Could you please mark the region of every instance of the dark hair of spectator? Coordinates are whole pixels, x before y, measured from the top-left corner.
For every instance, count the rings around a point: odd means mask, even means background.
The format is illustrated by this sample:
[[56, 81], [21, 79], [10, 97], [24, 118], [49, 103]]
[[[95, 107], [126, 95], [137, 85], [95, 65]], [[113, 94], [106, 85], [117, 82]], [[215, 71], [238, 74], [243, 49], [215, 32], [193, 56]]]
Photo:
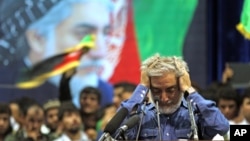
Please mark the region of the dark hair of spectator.
[[99, 89], [94, 87], [88, 86], [89, 87], [85, 87], [84, 90], [83, 88], [80, 94], [80, 99], [83, 95], [87, 95], [92, 94], [96, 95], [98, 99], [98, 103], [101, 103], [101, 93]]
[[63, 118], [65, 113], [68, 112], [75, 112], [79, 113], [79, 111], [76, 106], [71, 102], [73, 101], [63, 101], [61, 104], [60, 108], [59, 106], [58, 118], [60, 122]]
[[[0, 114], [6, 114], [10, 116], [11, 116], [11, 111], [9, 105], [5, 103], [0, 103]], [[12, 127], [10, 121], [9, 122], [9, 126], [7, 130], [4, 135], [5, 136], [11, 133], [12, 131]]]

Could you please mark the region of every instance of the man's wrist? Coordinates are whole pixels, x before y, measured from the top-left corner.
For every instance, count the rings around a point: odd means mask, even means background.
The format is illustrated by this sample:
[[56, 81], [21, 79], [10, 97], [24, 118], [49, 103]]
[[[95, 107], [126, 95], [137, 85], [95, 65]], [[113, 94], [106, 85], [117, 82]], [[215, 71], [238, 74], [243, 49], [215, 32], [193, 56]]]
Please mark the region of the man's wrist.
[[143, 83], [140, 83], [140, 85], [145, 86], [143, 87], [149, 88], [149, 86]]
[[193, 87], [189, 87], [185, 92], [186, 93], [190, 94], [188, 95], [195, 93], [196, 91]]

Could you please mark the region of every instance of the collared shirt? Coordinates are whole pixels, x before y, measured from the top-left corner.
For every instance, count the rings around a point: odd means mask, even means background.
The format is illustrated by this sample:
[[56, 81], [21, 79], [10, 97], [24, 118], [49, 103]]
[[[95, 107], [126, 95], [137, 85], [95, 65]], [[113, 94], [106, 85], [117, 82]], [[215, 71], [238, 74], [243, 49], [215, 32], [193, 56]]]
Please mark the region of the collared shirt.
[[232, 120], [229, 120], [229, 124], [232, 125], [250, 125], [250, 122], [249, 124], [245, 118], [243, 120], [237, 123]]
[[[194, 110], [194, 114], [196, 123], [199, 133], [199, 139], [211, 140], [216, 134], [225, 135], [229, 129], [229, 124], [227, 120], [224, 116], [219, 110], [216, 106], [214, 102], [209, 100], [205, 100], [201, 95], [196, 92], [186, 97], [193, 103], [191, 103]], [[180, 107], [172, 114], [167, 115], [165, 114], [160, 114], [160, 123], [161, 129], [160, 127], [162, 139], [163, 140], [191, 139], [190, 135], [192, 133], [189, 113], [186, 100], [183, 97]], [[146, 105], [145, 114], [142, 120], [141, 129], [139, 135], [139, 140], [159, 140], [158, 128], [157, 119], [157, 114], [156, 109], [154, 104], [150, 103]], [[146, 94], [147, 88], [139, 84], [130, 99], [126, 101], [122, 102], [121, 106], [127, 108], [131, 112], [134, 106], [139, 104], [141, 109], [143, 99]], [[139, 125], [138, 125], [133, 128], [127, 131], [126, 135], [129, 140], [135, 140], [138, 133]]]
[[83, 132], [81, 132], [81, 136], [79, 140], [71, 140], [66, 134], [62, 134], [60, 137], [53, 141], [90, 141], [90, 140], [87, 135]]

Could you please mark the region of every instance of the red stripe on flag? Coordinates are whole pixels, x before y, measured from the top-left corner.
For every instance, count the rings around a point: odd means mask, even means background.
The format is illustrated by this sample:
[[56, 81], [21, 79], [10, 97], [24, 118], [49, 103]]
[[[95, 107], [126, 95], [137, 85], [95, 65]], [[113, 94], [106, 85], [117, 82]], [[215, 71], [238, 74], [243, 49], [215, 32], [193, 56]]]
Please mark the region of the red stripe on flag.
[[64, 67], [65, 65], [70, 63], [74, 61], [77, 61], [81, 58], [82, 54], [82, 50], [80, 50], [70, 53], [64, 57], [62, 62], [59, 64], [55, 66], [53, 70], [56, 70]]
[[128, 17], [126, 31], [126, 39], [124, 45], [124, 46], [120, 55], [121, 55], [121, 59], [116, 68], [115, 69], [114, 73], [110, 80], [110, 82], [114, 84], [115, 83], [121, 81], [128, 81], [134, 83], [139, 83], [140, 77], [140, 60], [138, 51], [137, 47], [137, 43], [135, 35], [134, 27], [133, 14], [132, 1], [130, 0], [128, 0], [129, 4], [128, 8]]

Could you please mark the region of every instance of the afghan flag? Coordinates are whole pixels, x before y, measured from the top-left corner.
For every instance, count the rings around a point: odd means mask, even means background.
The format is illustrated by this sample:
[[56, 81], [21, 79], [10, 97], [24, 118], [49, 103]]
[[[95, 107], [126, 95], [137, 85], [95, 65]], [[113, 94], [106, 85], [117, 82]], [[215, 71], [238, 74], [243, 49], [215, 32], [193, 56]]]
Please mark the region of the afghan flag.
[[240, 20], [240, 23], [236, 25], [236, 29], [247, 39], [250, 40], [250, 0], [245, 0], [243, 4], [243, 7]]
[[127, 20], [126, 35], [126, 39], [121, 54], [121, 58], [115, 70], [113, 75], [110, 80], [113, 84], [120, 81], [128, 81], [138, 83], [140, 78], [140, 66], [141, 62], [153, 54], [158, 53], [165, 56], [174, 55], [182, 57], [183, 55], [183, 46], [188, 29], [193, 17], [195, 10], [197, 6], [198, 2], [197, 0], [129, 0]]
[[94, 48], [95, 44], [95, 36], [93, 35], [88, 35], [83, 38], [80, 43], [73, 47], [68, 49], [64, 52], [60, 54], [56, 55], [41, 62], [36, 64], [31, 68], [23, 71], [22, 75], [20, 79], [16, 85], [18, 88], [27, 89], [36, 87], [42, 84], [50, 77], [66, 72], [66, 71], [76, 67], [80, 64], [80, 58], [92, 48]]

